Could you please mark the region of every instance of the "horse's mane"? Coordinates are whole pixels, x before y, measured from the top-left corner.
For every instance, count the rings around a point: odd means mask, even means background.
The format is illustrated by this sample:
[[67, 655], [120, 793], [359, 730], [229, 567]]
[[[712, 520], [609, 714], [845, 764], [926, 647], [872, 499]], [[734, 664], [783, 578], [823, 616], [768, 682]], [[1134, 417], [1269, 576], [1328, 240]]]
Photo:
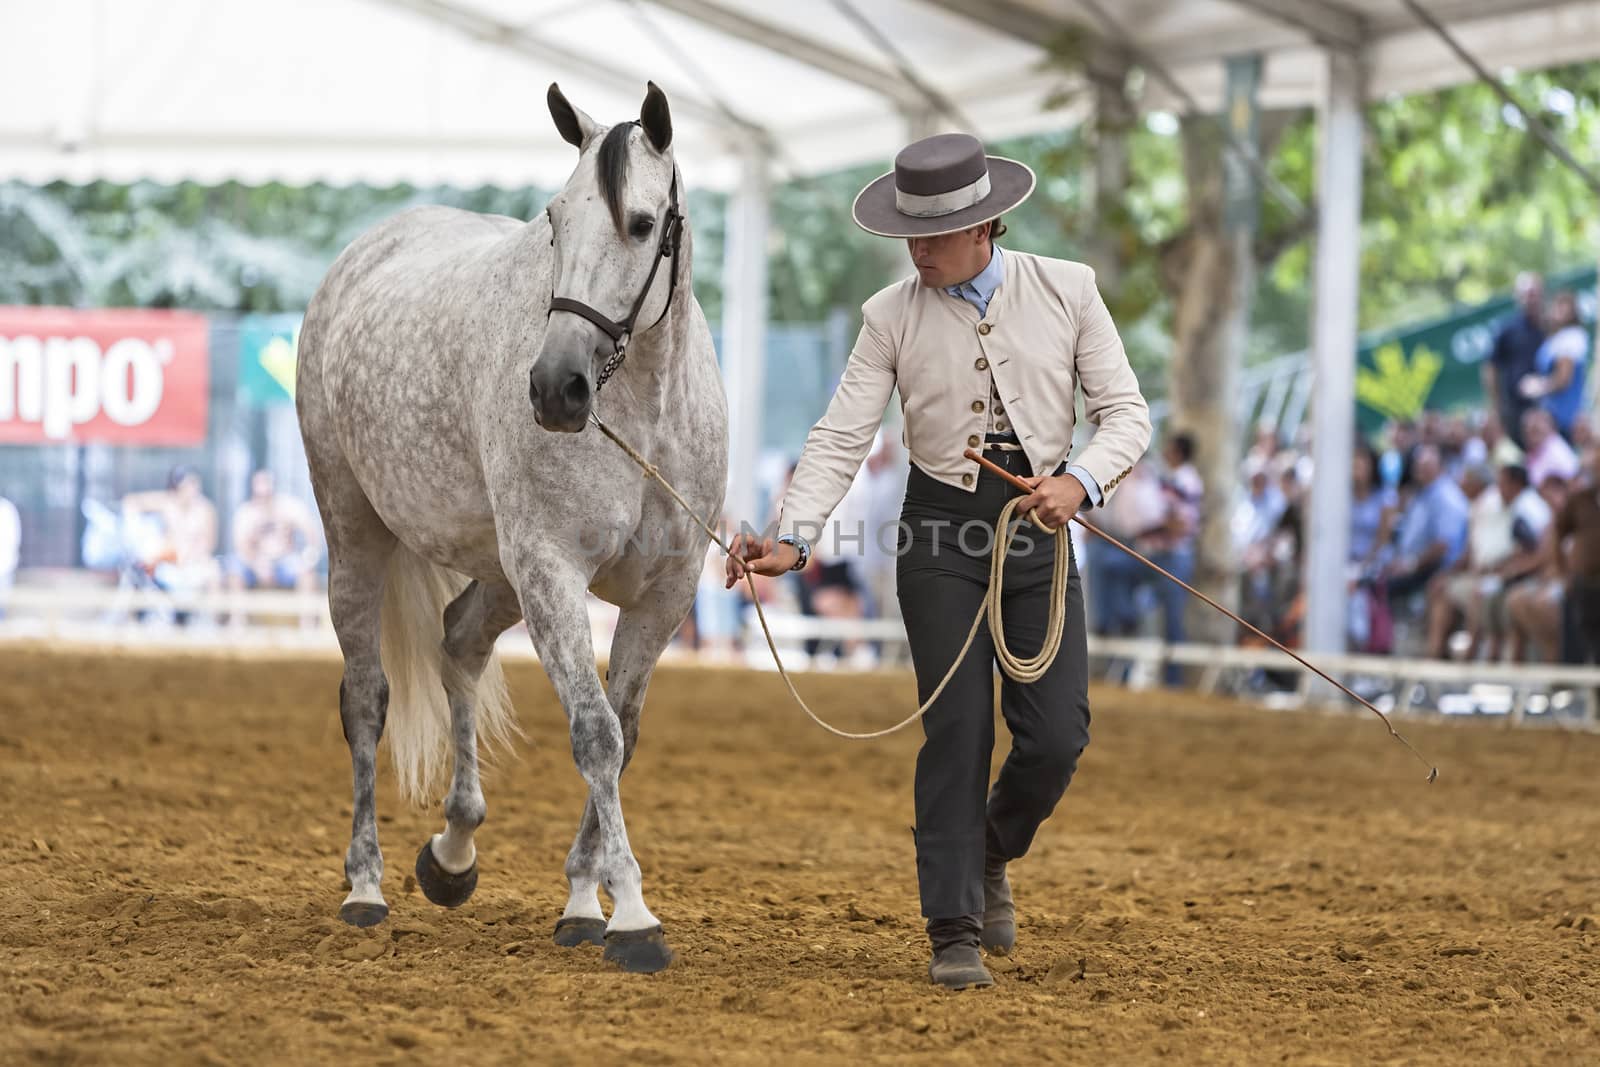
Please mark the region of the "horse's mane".
[[616, 124], [606, 134], [597, 154], [597, 174], [600, 190], [618, 232], [623, 232], [623, 200], [629, 161], [627, 147], [629, 132], [639, 124], [633, 121]]

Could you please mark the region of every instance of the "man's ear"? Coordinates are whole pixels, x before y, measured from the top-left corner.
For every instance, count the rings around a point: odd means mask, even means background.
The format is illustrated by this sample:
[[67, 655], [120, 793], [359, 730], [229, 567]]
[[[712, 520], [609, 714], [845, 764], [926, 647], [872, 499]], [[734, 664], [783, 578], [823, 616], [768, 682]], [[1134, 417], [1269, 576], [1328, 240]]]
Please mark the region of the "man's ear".
[[599, 127], [587, 114], [573, 106], [565, 97], [556, 83], [552, 83], [547, 93], [547, 103], [554, 122], [563, 139], [583, 151]]
[[666, 96], [652, 81], [648, 83], [647, 95], [641, 109], [640, 122], [651, 144], [658, 153], [664, 153], [671, 145], [673, 132], [670, 111]]

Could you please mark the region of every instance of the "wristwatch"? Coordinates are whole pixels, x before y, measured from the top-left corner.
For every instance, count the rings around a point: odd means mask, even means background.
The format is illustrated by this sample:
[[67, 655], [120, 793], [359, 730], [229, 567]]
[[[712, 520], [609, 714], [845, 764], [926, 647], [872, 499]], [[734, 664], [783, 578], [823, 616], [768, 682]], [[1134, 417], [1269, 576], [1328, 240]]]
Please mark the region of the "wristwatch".
[[790, 545], [796, 548], [799, 554], [798, 561], [789, 569], [793, 571], [802, 570], [808, 563], [811, 550], [809, 543], [803, 538], [792, 534], [787, 534], [777, 537], [777, 543]]

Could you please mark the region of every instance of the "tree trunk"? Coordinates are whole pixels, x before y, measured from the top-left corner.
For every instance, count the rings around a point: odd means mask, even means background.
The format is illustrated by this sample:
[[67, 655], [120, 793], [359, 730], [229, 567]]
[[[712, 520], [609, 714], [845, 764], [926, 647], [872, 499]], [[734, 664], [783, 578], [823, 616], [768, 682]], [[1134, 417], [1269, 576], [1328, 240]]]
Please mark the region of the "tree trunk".
[[[1236, 399], [1256, 267], [1248, 233], [1229, 233], [1224, 221], [1222, 138], [1213, 119], [1195, 115], [1182, 121], [1182, 135], [1190, 214], [1190, 228], [1164, 258], [1164, 281], [1173, 301], [1173, 346], [1169, 392], [1173, 410], [1171, 431], [1189, 432], [1195, 442], [1195, 464], [1205, 486], [1194, 586], [1232, 609], [1238, 602], [1238, 563], [1231, 539], [1230, 521], [1240, 462], [1240, 431]], [[1187, 632], [1192, 639], [1228, 644], [1236, 639], [1234, 623], [1196, 601], [1189, 611]]]

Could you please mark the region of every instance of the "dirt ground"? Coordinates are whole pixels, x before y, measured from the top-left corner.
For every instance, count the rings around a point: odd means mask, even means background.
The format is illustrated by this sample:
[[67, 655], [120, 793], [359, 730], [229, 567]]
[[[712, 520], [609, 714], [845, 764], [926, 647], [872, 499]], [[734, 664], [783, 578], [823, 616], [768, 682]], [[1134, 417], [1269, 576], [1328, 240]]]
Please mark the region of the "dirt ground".
[[[544, 1063], [940, 1063], [1129, 1062], [1530, 1064], [1600, 1062], [1600, 737], [1463, 725], [1409, 725], [1411, 738], [1441, 766], [1438, 784], [1371, 717], [1269, 713], [1177, 696], [1097, 692], [1093, 743], [1060, 811], [1013, 874], [1022, 919], [1020, 948], [987, 991], [947, 995], [928, 987], [908, 828], [915, 736], [850, 745], [811, 727], [769, 674], [665, 666], [657, 675], [623, 796], [649, 899], [679, 957], [656, 977], [612, 972], [596, 948], [560, 949], [549, 938], [566, 893], [560, 869], [583, 804], [560, 713], [536, 665], [509, 670], [529, 742], [489, 778], [477, 897], [453, 913], [429, 905], [408, 878], [416, 851], [440, 816], [401, 809], [386, 771], [379, 794], [390, 920], [367, 932], [337, 922], [349, 812], [348, 767], [335, 707], [339, 665], [333, 660], [0, 650], [0, 997], [0, 1063], [493, 1062]], [[803, 687], [846, 726], [884, 725], [910, 709], [907, 676], [810, 676]]]

